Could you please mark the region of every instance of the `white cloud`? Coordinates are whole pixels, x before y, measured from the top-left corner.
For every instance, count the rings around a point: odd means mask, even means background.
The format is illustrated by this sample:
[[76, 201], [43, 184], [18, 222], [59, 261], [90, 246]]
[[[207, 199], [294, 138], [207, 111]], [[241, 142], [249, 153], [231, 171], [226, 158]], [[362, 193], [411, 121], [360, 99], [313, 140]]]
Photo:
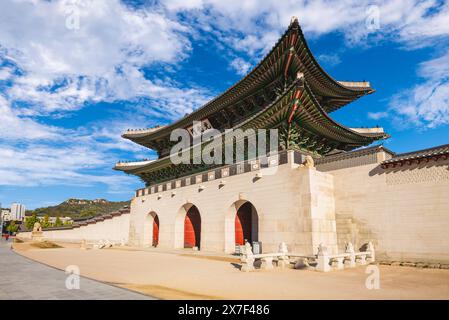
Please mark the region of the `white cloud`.
[[[0, 2], [0, 20], [2, 24], [0, 31], [0, 44], [4, 49], [0, 59], [6, 59], [6, 55], [13, 60], [22, 73], [13, 78], [13, 85], [6, 93], [9, 100], [26, 102], [34, 112], [43, 114], [63, 110], [76, 110], [82, 107], [85, 102], [112, 101], [133, 98], [137, 96], [146, 96], [152, 85], [144, 76], [140, 69], [154, 62], [171, 63], [184, 59], [190, 51], [190, 44], [185, 34], [189, 30], [184, 26], [155, 11], [145, 10], [136, 10], [124, 5], [118, 0], [78, 0], [76, 6], [71, 6], [71, 0], [56, 1], [8, 0]], [[67, 28], [67, 21], [72, 18], [75, 12], [79, 14], [79, 29]]]
[[[216, 0], [189, 1], [167, 0], [163, 2], [170, 12], [188, 12], [192, 22], [205, 29], [211, 29], [220, 30], [222, 38], [235, 49], [245, 51], [251, 55], [262, 52], [267, 52], [285, 29], [292, 16], [297, 16], [303, 29], [310, 37], [337, 31], [342, 33], [350, 42], [369, 42], [368, 37], [381, 38], [387, 38], [414, 46], [436, 40], [440, 37], [449, 35], [449, 4], [443, 1], [431, 0], [327, 0], [308, 1], [304, 0], [287, 0], [283, 1], [267, 0], [251, 0], [247, 1], [233, 0], [226, 1]], [[367, 27], [372, 19], [377, 20], [379, 28]], [[369, 10], [374, 6], [375, 10]]]
[[131, 156], [143, 155], [143, 148], [119, 137], [124, 130], [127, 120], [98, 123], [94, 126], [82, 127], [72, 130], [42, 125], [29, 118], [22, 119], [13, 114], [7, 105], [0, 98], [0, 113], [2, 117], [0, 124], [0, 186], [37, 186], [58, 185], [89, 186], [100, 183], [108, 187], [109, 192], [123, 191], [135, 180], [110, 170], [117, 159], [116, 151], [124, 151]]
[[108, 186], [110, 191], [114, 191], [123, 187], [132, 182], [131, 178], [111, 174], [107, 175], [94, 174], [93, 172], [104, 164], [104, 160], [100, 154], [88, 148], [80, 146], [68, 146], [63, 149], [59, 149], [52, 147], [37, 146], [29, 145], [25, 147], [14, 147], [0, 144], [0, 178], [0, 185], [29, 186], [56, 185], [65, 185], [88, 186], [98, 183], [102, 183]]
[[57, 138], [58, 129], [57, 128], [40, 124], [28, 118], [22, 118], [15, 114], [8, 101], [0, 95], [0, 113], [1, 117], [0, 126], [0, 140], [8, 140], [16, 142], [24, 139], [26, 140], [47, 139], [51, 140]]
[[317, 58], [320, 63], [324, 65], [332, 67], [333, 66], [335, 66], [341, 63], [341, 59], [338, 54], [320, 54]]
[[387, 118], [388, 116], [388, 112], [368, 112], [368, 116], [370, 119], [377, 120], [384, 118]]
[[233, 59], [230, 64], [231, 68], [232, 68], [240, 75], [246, 75], [250, 69], [251, 68], [251, 64], [241, 58], [238, 57], [238, 58]]
[[7, 67], [3, 67], [5, 68], [0, 68], [0, 81], [8, 80], [12, 75], [12, 69]]
[[[117, 0], [80, 0], [77, 7], [70, 6], [74, 1], [7, 0], [0, 2], [0, 67], [0, 80], [8, 80], [12, 84], [3, 87], [0, 93], [0, 142], [1, 148], [0, 185], [34, 186], [39, 185], [90, 185], [98, 183], [105, 183], [110, 191], [119, 189], [136, 180], [110, 170], [117, 160], [117, 152], [126, 152], [129, 159], [148, 156], [148, 150], [121, 138], [121, 134], [125, 129], [146, 126], [152, 117], [174, 120], [206, 102], [209, 96], [202, 88], [186, 87], [167, 79], [147, 79], [142, 70], [154, 63], [175, 63], [185, 58], [190, 53], [190, 43], [187, 36], [188, 28], [169, 18], [160, 12], [148, 9], [134, 9]], [[110, 120], [97, 120], [84, 126], [71, 129], [47, 125], [37, 120], [75, 111], [91, 103], [134, 99], [140, 103], [128, 107], [129, 114], [122, 114]], [[66, 22], [75, 9], [79, 10], [79, 30], [68, 28]]]
[[426, 80], [412, 88], [411, 88], [400, 93], [393, 97], [390, 103], [390, 107], [397, 115], [397, 119], [401, 120], [403, 126], [412, 125], [425, 128], [432, 128], [444, 125], [449, 124], [449, 63], [449, 51], [447, 53], [437, 58], [425, 62], [420, 65], [419, 74]]

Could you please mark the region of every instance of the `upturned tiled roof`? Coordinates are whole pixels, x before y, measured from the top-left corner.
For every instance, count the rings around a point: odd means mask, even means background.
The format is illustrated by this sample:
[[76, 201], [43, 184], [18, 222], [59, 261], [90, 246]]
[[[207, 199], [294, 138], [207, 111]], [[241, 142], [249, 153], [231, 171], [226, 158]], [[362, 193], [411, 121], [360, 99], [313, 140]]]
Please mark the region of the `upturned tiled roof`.
[[412, 160], [427, 158], [428, 158], [445, 155], [449, 155], [449, 144], [444, 144], [446, 145], [442, 145], [426, 149], [419, 150], [411, 152], [399, 154], [397, 154], [392, 158], [381, 163], [383, 164], [387, 164], [405, 161]]

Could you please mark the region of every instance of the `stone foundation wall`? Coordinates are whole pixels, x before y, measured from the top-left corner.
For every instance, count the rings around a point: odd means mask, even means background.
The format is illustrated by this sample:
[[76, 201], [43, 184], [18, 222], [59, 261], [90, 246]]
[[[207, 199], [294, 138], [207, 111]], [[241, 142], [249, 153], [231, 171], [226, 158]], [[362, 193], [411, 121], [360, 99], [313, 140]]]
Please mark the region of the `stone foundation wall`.
[[[279, 165], [275, 173], [260, 171], [263, 177], [257, 178], [254, 171], [152, 194], [148, 194], [134, 198], [131, 203], [130, 244], [137, 246], [150, 246], [152, 242], [152, 230], [153, 218], [156, 213], [159, 219], [159, 246], [166, 248], [182, 248], [184, 244], [183, 233], [185, 215], [190, 206], [195, 205], [198, 209], [201, 216], [201, 250], [232, 253], [235, 249], [235, 218], [238, 208], [248, 200], [257, 210], [259, 225], [258, 239], [262, 242], [263, 252], [277, 251], [280, 242], [286, 242], [290, 250], [307, 254], [315, 253], [320, 242], [327, 245], [332, 253], [336, 251], [337, 245], [334, 210], [333, 191], [333, 179], [331, 175], [292, 163], [293, 154], [289, 153], [289, 164]], [[224, 185], [220, 186], [220, 181], [225, 181]], [[199, 185], [205, 188], [200, 192]]]
[[[128, 242], [129, 234], [129, 226], [130, 214], [123, 214], [123, 215], [100, 221], [94, 224], [90, 224], [77, 228], [61, 230], [44, 230], [43, 233], [44, 240], [52, 241], [71, 242], [80, 242], [84, 239], [88, 242], [97, 242], [101, 240], [108, 240], [114, 242], [119, 242], [123, 241]], [[31, 232], [23, 232], [18, 234], [18, 238], [31, 239]]]

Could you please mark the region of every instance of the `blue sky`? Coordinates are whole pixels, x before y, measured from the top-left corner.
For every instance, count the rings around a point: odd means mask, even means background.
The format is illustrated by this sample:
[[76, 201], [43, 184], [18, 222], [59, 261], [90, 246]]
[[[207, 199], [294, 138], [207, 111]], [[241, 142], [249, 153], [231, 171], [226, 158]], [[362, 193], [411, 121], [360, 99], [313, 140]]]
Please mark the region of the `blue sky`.
[[68, 198], [106, 198], [112, 200], [126, 200], [131, 198], [134, 190], [142, 186], [139, 179], [111, 170], [116, 161], [154, 157], [154, 153], [121, 138], [120, 134], [128, 128], [142, 128], [170, 122], [197, 108], [236, 82], [262, 58], [288, 26], [291, 16], [298, 17], [312, 51], [326, 71], [339, 80], [368, 80], [377, 91], [331, 114], [334, 119], [350, 127], [381, 125], [393, 137], [383, 143], [393, 151], [404, 152], [449, 143], [449, 4], [443, 1], [394, 0], [386, 1], [343, 0], [339, 1], [249, 1], [179, 0], [154, 1], [84, 0], [48, 1], [30, 0], [5, 0], [0, 2], [0, 202], [4, 208], [14, 201], [19, 201], [32, 208], [60, 203]]

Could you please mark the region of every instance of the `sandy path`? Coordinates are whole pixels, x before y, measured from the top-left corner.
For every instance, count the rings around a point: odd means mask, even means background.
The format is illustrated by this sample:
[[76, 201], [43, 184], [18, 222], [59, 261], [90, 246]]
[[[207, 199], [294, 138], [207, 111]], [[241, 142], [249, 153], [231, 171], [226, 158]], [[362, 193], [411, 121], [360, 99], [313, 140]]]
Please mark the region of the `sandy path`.
[[244, 273], [235, 268], [230, 262], [205, 259], [170, 253], [122, 250], [82, 250], [74, 248], [50, 249], [32, 249], [22, 250], [17, 246], [18, 252], [30, 258], [61, 269], [69, 265], [79, 265], [82, 275], [102, 281], [121, 285], [156, 297], [168, 299], [369, 299], [449, 299], [449, 270], [408, 268], [402, 267], [380, 266], [380, 290], [368, 290], [365, 286], [365, 267], [360, 267], [327, 273], [322, 273], [302, 270], [282, 269]]

